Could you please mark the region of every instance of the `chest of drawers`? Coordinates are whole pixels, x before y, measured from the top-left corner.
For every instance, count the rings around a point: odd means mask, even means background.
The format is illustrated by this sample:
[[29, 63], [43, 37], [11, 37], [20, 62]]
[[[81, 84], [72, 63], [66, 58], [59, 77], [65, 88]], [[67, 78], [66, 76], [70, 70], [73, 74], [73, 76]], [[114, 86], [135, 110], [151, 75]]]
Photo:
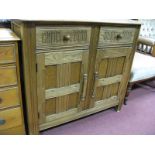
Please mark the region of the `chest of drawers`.
[[3, 134], [25, 134], [25, 129], [24, 125], [23, 112], [22, 105], [21, 90], [20, 81], [19, 68], [18, 47], [18, 41], [20, 40], [10, 29], [6, 29], [2, 28], [0, 30], [0, 135]]
[[130, 74], [130, 70], [135, 50], [137, 38], [139, 33], [140, 25], [139, 23], [127, 21], [128, 22], [64, 22], [42, 21], [36, 21], [16, 20], [12, 22], [12, 30], [21, 37], [22, 41], [25, 85], [26, 98], [27, 102], [29, 133], [32, 134], [37, 134], [41, 131], [48, 128], [98, 112], [115, 106], [118, 112], [121, 108], [124, 98], [128, 81]]

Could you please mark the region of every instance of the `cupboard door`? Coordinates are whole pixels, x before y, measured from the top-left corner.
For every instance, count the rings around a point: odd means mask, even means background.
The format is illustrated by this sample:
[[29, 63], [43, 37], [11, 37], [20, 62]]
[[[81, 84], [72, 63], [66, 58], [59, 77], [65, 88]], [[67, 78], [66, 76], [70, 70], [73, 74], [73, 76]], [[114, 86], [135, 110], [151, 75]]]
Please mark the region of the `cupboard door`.
[[81, 104], [85, 102], [85, 98], [87, 86], [88, 58], [89, 54], [88, 50], [73, 50], [63, 51], [59, 50], [61, 51], [57, 51], [45, 53], [41, 53], [37, 54], [37, 87], [38, 103], [38, 107], [40, 124], [46, 123], [51, 121], [57, 119], [70, 115], [70, 114], [78, 112], [78, 109], [80, 109]]
[[91, 104], [94, 106], [104, 106], [104, 103], [107, 103], [112, 106], [118, 105], [119, 103], [122, 99], [123, 94], [120, 93], [125, 93], [126, 92], [122, 92], [125, 85], [124, 83], [127, 81], [126, 77], [129, 73], [127, 68], [129, 67], [130, 63], [130, 61], [129, 60], [132, 53], [132, 48], [130, 47], [120, 47], [118, 48], [117, 48], [97, 49], [97, 55], [95, 65], [94, 79]]

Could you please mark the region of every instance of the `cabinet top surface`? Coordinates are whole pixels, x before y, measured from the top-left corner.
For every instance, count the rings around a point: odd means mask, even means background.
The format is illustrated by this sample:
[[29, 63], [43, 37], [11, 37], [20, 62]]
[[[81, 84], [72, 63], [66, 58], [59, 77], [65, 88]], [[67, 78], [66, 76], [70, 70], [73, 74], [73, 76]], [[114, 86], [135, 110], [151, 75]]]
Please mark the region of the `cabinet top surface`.
[[127, 25], [125, 24], [130, 25], [140, 25], [142, 24], [138, 21], [134, 20], [115, 20], [117, 19], [113, 20], [89, 20], [79, 19], [81, 20], [77, 19], [60, 19], [56, 18], [58, 19], [45, 19], [47, 20], [43, 19], [14, 19], [19, 21], [22, 22], [27, 22], [42, 23], [59, 23], [57, 24], [61, 23], [68, 24], [72, 23], [75, 24], [73, 23], [77, 24], [75, 23], [90, 24], [123, 24]]
[[8, 28], [0, 28], [0, 42], [11, 41], [16, 41], [20, 40], [12, 30]]

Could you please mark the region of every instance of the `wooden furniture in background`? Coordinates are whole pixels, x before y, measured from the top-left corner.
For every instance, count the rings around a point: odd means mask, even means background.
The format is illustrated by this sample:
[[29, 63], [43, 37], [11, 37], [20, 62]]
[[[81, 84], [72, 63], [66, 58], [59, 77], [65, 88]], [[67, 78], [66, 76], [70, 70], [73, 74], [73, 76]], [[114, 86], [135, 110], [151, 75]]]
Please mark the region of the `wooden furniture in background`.
[[131, 77], [129, 81], [126, 97], [125, 101], [126, 100], [134, 85], [153, 80], [155, 79], [155, 40], [155, 20], [153, 19], [142, 19], [138, 21], [142, 22], [142, 25], [140, 30], [140, 34], [138, 38], [137, 45], [137, 50], [135, 54], [131, 71]]
[[0, 135], [5, 134], [11, 134], [9, 135], [16, 134], [25, 134], [24, 120], [23, 116], [22, 103], [21, 91], [20, 80], [19, 68], [18, 47], [18, 42], [20, 39], [9, 29], [4, 28], [0, 28]]
[[139, 34], [140, 24], [132, 21], [116, 22], [69, 22], [40, 21], [14, 20], [12, 23], [12, 30], [21, 38], [22, 42], [24, 70], [24, 75], [28, 120], [29, 134], [37, 134], [41, 131], [48, 128], [83, 117], [116, 106], [118, 111], [120, 110], [124, 99], [130, 73], [130, 70], [134, 54], [137, 38]]

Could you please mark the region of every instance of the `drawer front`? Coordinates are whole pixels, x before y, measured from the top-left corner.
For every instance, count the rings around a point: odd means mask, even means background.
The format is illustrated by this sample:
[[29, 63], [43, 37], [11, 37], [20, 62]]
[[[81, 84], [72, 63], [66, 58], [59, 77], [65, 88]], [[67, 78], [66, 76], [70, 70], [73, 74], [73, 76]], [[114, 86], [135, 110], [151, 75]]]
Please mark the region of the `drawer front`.
[[135, 36], [136, 28], [132, 28], [120, 27], [101, 27], [100, 32], [99, 41], [99, 45], [97, 46], [101, 47], [107, 45], [107, 46], [110, 45], [110, 46], [113, 45], [128, 44], [132, 44], [134, 41]]
[[5, 66], [0, 66], [0, 87], [13, 85], [17, 84], [17, 80], [16, 67], [14, 66], [9, 66], [3, 67]]
[[88, 46], [90, 41], [90, 37], [91, 29], [90, 27], [37, 27], [36, 30], [36, 41], [37, 49], [47, 48], [51, 48], [68, 47], [84, 46]]
[[19, 105], [20, 103], [19, 101], [18, 88], [16, 87], [12, 88], [7, 89], [9, 88], [5, 89], [7, 88], [4, 89], [0, 89], [0, 109], [6, 108]]
[[0, 64], [10, 63], [15, 62], [15, 45], [11, 44], [13, 45], [0, 45]]
[[22, 118], [21, 111], [20, 107], [16, 108], [6, 110], [0, 111], [0, 134], [2, 129], [3, 130], [4, 130], [15, 127], [22, 125]]

